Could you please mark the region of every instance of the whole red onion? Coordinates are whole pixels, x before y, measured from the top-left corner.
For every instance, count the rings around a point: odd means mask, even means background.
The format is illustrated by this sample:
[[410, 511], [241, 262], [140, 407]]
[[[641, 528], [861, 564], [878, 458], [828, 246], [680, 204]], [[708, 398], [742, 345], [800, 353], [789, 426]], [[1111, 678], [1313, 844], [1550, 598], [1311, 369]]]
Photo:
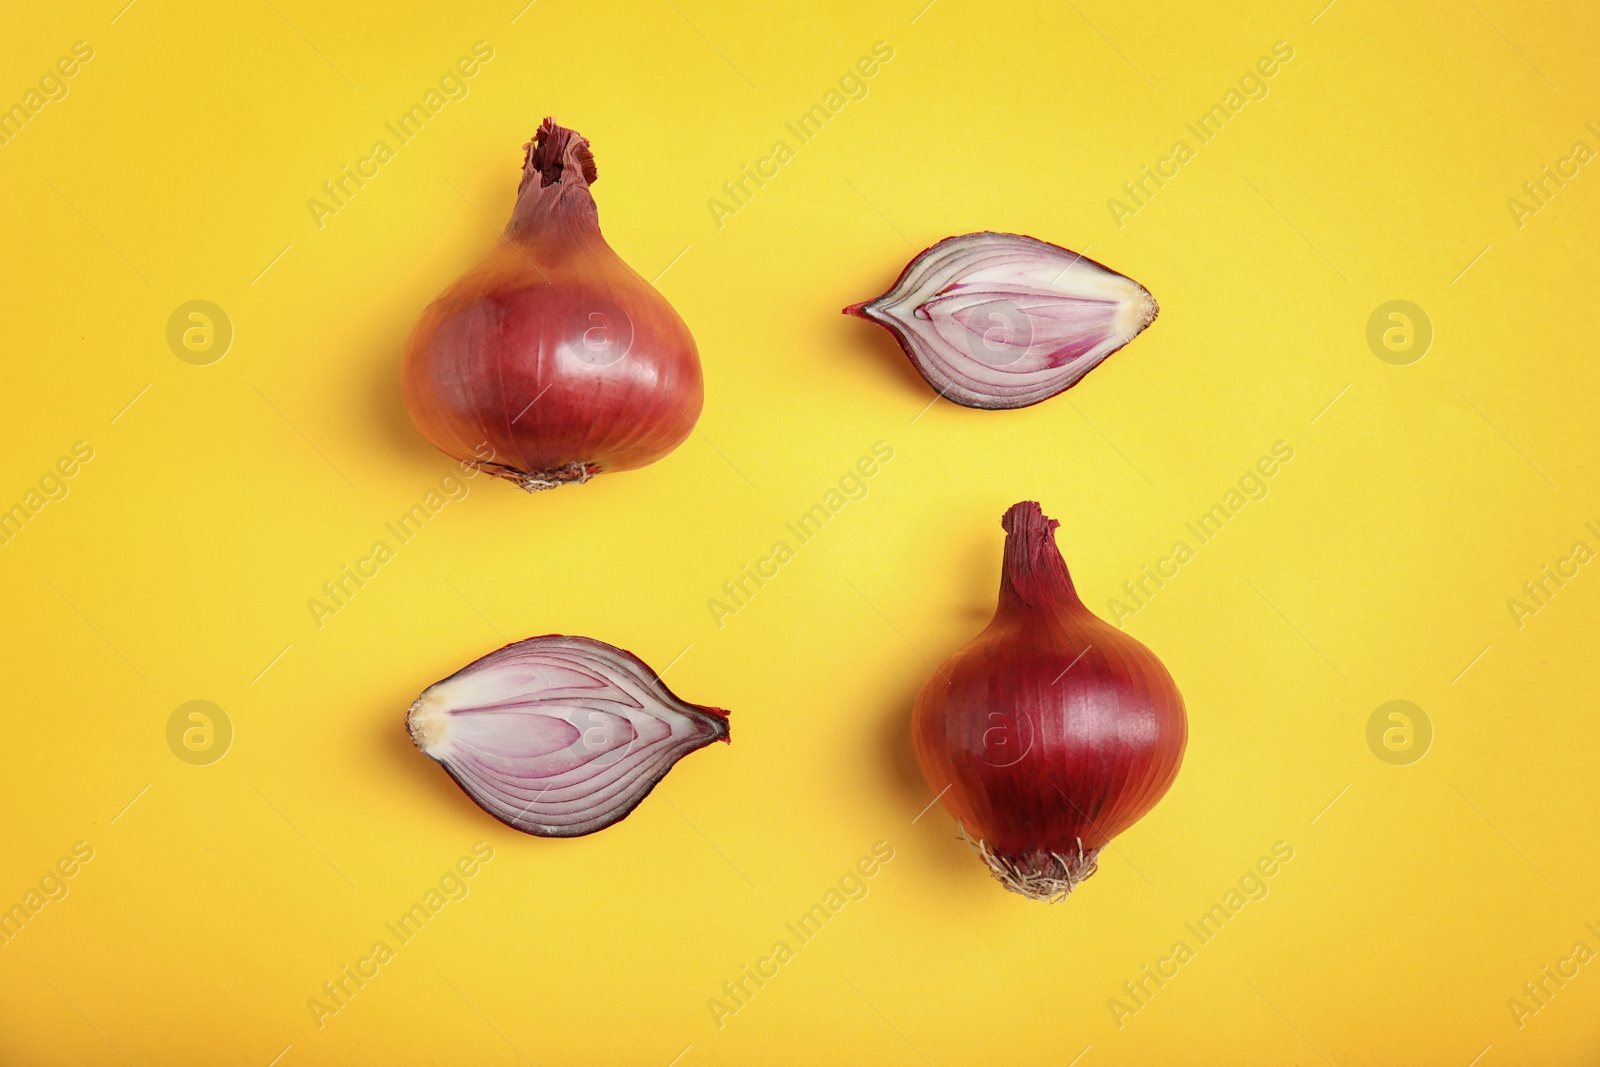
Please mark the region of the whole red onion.
[[638, 468], [661, 458], [687, 439], [702, 408], [703, 386], [697, 350], [690, 331], [668, 302], [608, 246], [599, 229], [597, 208], [588, 188], [597, 179], [594, 159], [585, 138], [547, 118], [528, 146], [518, 201], [502, 242], [426, 309], [408, 346], [404, 376], [405, 402], [418, 429], [442, 452], [535, 491], [587, 480], [598, 473]]
[[1002, 519], [1006, 540], [998, 609], [988, 628], [949, 659], [921, 690], [913, 715], [913, 744], [924, 778], [1005, 887], [1036, 900], [1057, 901], [1096, 870], [1100, 849], [1153, 807], [1175, 779], [1187, 740], [1187, 722], [1182, 698], [1166, 669], [1144, 645], [1093, 615], [1080, 601], [1053, 536], [1058, 522], [1045, 517], [1038, 503], [1026, 500], [1011, 507]]

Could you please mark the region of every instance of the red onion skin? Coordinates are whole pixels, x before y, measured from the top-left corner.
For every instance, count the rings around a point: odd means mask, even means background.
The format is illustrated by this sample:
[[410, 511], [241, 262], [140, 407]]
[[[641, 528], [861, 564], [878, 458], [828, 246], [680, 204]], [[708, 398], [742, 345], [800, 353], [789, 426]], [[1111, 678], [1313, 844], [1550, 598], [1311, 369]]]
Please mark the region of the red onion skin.
[[586, 480], [597, 473], [640, 468], [666, 455], [689, 437], [703, 404], [703, 383], [697, 350], [689, 329], [668, 302], [610, 248], [600, 233], [596, 206], [588, 189], [595, 170], [584, 139], [547, 121], [529, 151], [518, 202], [505, 236], [478, 265], [448, 288], [424, 313], [408, 346], [404, 376], [405, 403], [420, 432], [442, 452], [533, 489]]
[[1145, 646], [1092, 614], [1079, 599], [1054, 540], [1055, 523], [1032, 501], [1013, 506], [1002, 520], [1007, 536], [998, 609], [988, 628], [947, 661], [920, 692], [913, 715], [913, 742], [922, 774], [967, 836], [1016, 869], [1062, 883], [1054, 900], [1093, 871], [1097, 852], [1152, 808], [1176, 778], [1188, 736], [1182, 696], [1165, 668]]

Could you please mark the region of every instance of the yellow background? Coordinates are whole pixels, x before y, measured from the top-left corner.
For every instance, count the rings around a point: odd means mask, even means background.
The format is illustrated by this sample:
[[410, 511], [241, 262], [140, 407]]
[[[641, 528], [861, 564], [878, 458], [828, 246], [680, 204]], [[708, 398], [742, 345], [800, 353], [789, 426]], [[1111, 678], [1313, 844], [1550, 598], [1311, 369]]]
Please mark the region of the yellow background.
[[[95, 56], [0, 154], [5, 357], [0, 504], [9, 508], [80, 439], [95, 455], [0, 553], [6, 681], [0, 905], [11, 906], [80, 839], [96, 855], [0, 954], [0, 1060], [7, 1064], [671, 1063], [1102, 1064], [1572, 1064], [1592, 1062], [1600, 1032], [1600, 964], [1590, 963], [1519, 1029], [1506, 1002], [1599, 925], [1594, 641], [1600, 579], [1592, 563], [1519, 629], [1505, 602], [1599, 523], [1594, 290], [1600, 174], [1585, 168], [1519, 228], [1506, 202], [1600, 121], [1592, 10], [1491, 0], [1204, 5], [718, 2], [391, 4], [253, 0], [233, 5], [115, 1], [11, 8], [0, 50], [0, 102], [15, 102], [79, 39]], [[656, 466], [533, 497], [480, 477], [320, 630], [305, 603], [452, 469], [410, 426], [399, 397], [401, 347], [423, 305], [489, 248], [512, 207], [522, 144], [547, 112], [592, 138], [605, 234], [679, 309], [699, 341], [708, 388], [699, 434]], [[1296, 451], [1269, 487], [1126, 625], [1169, 666], [1188, 702], [1192, 739], [1176, 785], [1066, 904], [1045, 907], [1001, 891], [931, 801], [909, 755], [908, 710], [922, 682], [992, 611], [1005, 507], [1042, 500], [1086, 600], [1098, 611], [1279, 440]], [[525, 838], [486, 817], [407, 742], [401, 718], [421, 688], [507, 641], [548, 631], [591, 635], [637, 652], [686, 699], [732, 708], [732, 743], [691, 755], [626, 822], [580, 841]], [[1084, 251], [1146, 284], [1163, 306], [1153, 328], [1062, 397], [1013, 413], [936, 405], [883, 330], [837, 312], [884, 289], [914, 252], [946, 235], [984, 228], [1025, 232]], [[748, 606], [717, 629], [706, 603], [880, 439], [895, 458]], [[306, 1004], [479, 840], [496, 850], [470, 887], [319, 1030]], [[306, 204], [480, 39], [495, 57], [344, 209], [317, 228]], [[1270, 886], [1120, 1029], [1107, 1005], [1279, 840], [1295, 849]], [[706, 1004], [880, 840], [895, 859], [721, 1029]], [[1281, 40], [1295, 57], [1135, 215], [1115, 225], [1107, 203]], [[168, 716], [194, 698], [222, 705], [236, 734], [220, 763], [186, 766], [166, 746]], [[225, 308], [236, 337], [219, 363], [192, 367], [167, 348], [167, 317], [193, 298]], [[1420, 362], [1393, 367], [1368, 349], [1367, 318], [1393, 298], [1425, 308], [1436, 337]], [[1424, 708], [1436, 736], [1422, 761], [1394, 767], [1367, 747], [1368, 717], [1392, 698]], [[895, 55], [809, 144], [784, 131], [881, 39]], [[796, 157], [720, 228], [706, 202], [783, 137]]]

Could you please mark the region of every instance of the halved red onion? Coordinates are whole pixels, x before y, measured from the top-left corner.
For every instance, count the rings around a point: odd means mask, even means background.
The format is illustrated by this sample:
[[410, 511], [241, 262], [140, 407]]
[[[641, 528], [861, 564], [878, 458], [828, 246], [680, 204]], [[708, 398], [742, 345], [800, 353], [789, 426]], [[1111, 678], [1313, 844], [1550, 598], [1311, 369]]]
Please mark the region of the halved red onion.
[[650, 667], [632, 654], [601, 641], [579, 636], [545, 635], [510, 644], [427, 688], [407, 712], [407, 729], [418, 748], [445, 768], [469, 797], [497, 819], [527, 834], [570, 838], [592, 833], [625, 818], [684, 755], [730, 735], [726, 710], [686, 703], [673, 694]]
[[984, 231], [946, 238], [913, 258], [892, 288], [878, 299], [846, 307], [843, 312], [878, 323], [891, 331], [916, 368], [941, 395], [970, 408], [1003, 409], [1029, 406], [1066, 390], [1154, 322], [1159, 309], [1153, 296], [1139, 283], [1073, 251], [1028, 236]]

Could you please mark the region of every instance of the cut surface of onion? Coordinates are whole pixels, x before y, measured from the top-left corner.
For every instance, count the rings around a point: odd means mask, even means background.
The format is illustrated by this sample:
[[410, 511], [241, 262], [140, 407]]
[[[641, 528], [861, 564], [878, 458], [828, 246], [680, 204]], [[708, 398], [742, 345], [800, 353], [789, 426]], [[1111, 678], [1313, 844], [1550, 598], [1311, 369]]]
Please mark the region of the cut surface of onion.
[[1067, 389], [1151, 324], [1159, 311], [1154, 297], [1139, 283], [1073, 251], [1025, 235], [980, 232], [945, 238], [913, 259], [890, 290], [879, 298], [844, 308], [845, 312], [889, 328], [918, 371], [940, 394], [966, 407], [1004, 409], [1033, 405]]
[[468, 796], [495, 818], [527, 834], [568, 838], [593, 833], [626, 817], [682, 757], [714, 741], [730, 739], [726, 710], [687, 703], [675, 696], [649, 667], [632, 654], [601, 641], [579, 636], [547, 635], [510, 644], [427, 688], [407, 712], [407, 729], [419, 750], [442, 765]]

